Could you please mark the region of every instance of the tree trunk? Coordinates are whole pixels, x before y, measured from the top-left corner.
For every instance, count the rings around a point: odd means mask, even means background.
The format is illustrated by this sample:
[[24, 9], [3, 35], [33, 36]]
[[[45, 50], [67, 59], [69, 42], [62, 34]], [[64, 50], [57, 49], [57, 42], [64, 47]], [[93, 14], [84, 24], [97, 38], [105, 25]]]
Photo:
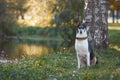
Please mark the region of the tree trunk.
[[114, 10], [112, 12], [112, 23], [114, 24], [115, 23], [115, 19]]
[[84, 16], [84, 21], [88, 22], [87, 23], [88, 29], [88, 33], [89, 41], [91, 41], [93, 43], [94, 47], [101, 48], [107, 48], [108, 46], [108, 27], [107, 16], [108, 18], [107, 11], [108, 13], [107, 9], [108, 11], [107, 6], [107, 0], [85, 0]]
[[115, 10], [117, 11], [116, 20], [117, 20], [116, 23], [120, 23], [118, 22], [119, 18], [119, 9]]

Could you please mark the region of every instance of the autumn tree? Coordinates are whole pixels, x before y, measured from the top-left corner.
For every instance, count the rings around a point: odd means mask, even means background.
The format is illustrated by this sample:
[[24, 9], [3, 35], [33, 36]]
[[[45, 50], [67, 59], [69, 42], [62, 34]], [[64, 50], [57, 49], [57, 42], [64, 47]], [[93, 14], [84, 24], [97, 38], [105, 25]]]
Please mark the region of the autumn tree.
[[16, 20], [17, 20], [19, 16], [23, 19], [24, 19], [24, 13], [27, 9], [28, 8], [24, 8], [24, 4], [25, 4], [27, 0], [0, 0], [0, 36], [11, 35], [12, 34], [11, 30], [14, 24], [15, 25], [16, 24]]
[[100, 48], [104, 48], [108, 47], [108, 24], [107, 20], [108, 4], [108, 0], [85, 0], [85, 7], [84, 12], [85, 16], [84, 14], [84, 19], [87, 23], [87, 25], [89, 29], [89, 40], [92, 41], [93, 45], [96, 47]]

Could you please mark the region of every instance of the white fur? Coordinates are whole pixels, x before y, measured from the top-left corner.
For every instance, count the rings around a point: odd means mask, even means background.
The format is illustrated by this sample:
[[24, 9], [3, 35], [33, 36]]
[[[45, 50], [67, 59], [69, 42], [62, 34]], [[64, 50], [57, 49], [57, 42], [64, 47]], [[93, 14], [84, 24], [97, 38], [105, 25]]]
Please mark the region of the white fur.
[[86, 29], [81, 29], [82, 33], [81, 35], [80, 33], [80, 29], [78, 29], [78, 33], [76, 35], [77, 38], [82, 38], [87, 37], [87, 34]]
[[[82, 59], [85, 58], [86, 58], [87, 62], [86, 60], [87, 66], [90, 66], [90, 55], [88, 47], [88, 39], [81, 40], [77, 39], [75, 41], [75, 48], [77, 55], [78, 64], [78, 68], [80, 68], [84, 66], [82, 63]], [[87, 37], [87, 33], [86, 30], [83, 29], [82, 32], [82, 34], [80, 34], [80, 29], [79, 29], [77, 34], [76, 35], [77, 38], [83, 38]]]

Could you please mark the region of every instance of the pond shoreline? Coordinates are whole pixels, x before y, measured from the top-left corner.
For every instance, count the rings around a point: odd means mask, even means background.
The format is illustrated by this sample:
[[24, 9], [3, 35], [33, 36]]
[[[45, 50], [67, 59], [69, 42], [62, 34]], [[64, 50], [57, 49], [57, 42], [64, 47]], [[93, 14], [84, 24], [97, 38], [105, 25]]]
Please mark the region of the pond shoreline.
[[68, 43], [59, 38], [40, 38], [42, 37], [38, 38], [37, 36], [35, 37], [23, 37], [11, 36], [7, 37], [9, 36], [5, 37], [0, 41], [0, 64], [1, 62], [3, 63], [10, 62], [5, 60], [8, 60], [21, 59], [23, 55], [24, 56], [27, 58], [32, 57], [30, 58], [34, 57], [37, 57], [45, 54], [49, 54], [56, 53], [56, 52], [61, 50], [68, 47]]
[[57, 38], [53, 37], [55, 38], [51, 37], [52, 38], [48, 37], [32, 37], [20, 36], [8, 36], [4, 38], [9, 39], [24, 40], [32, 40], [36, 41], [47, 40], [52, 40], [59, 41], [63, 41], [65, 39], [59, 38]]

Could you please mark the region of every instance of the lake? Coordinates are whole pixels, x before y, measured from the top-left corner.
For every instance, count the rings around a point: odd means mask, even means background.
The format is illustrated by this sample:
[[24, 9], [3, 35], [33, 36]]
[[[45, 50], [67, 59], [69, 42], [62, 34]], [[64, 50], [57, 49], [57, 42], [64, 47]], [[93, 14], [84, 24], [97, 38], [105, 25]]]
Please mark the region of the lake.
[[51, 54], [64, 51], [65, 50], [69, 48], [70, 46], [70, 44], [69, 43], [62, 40], [42, 40], [38, 41], [30, 40], [16, 40], [10, 39], [8, 40], [0, 40], [0, 60], [6, 59], [8, 60], [21, 59], [23, 57], [31, 58], [34, 57], [38, 57], [44, 54]]

